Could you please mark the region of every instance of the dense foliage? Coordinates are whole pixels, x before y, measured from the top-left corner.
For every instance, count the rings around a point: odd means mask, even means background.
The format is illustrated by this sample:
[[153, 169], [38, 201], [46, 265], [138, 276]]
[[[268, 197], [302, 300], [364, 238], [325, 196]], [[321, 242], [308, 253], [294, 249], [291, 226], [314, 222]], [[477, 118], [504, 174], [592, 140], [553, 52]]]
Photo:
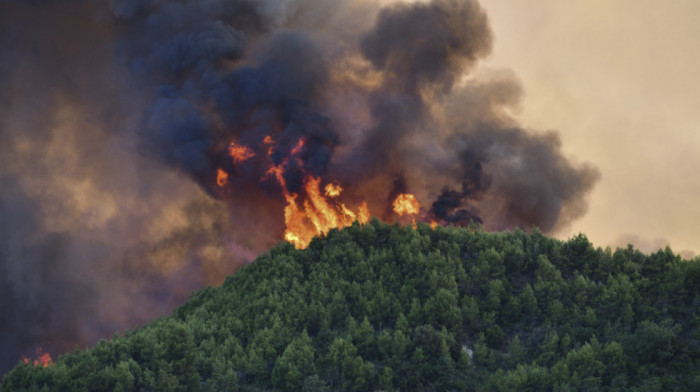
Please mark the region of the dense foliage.
[[140, 329], [98, 344], [91, 350], [63, 355], [54, 366], [43, 368], [21, 363], [2, 380], [0, 391], [260, 391], [269, 390], [340, 391], [447, 391], [516, 390], [593, 391], [597, 390], [700, 391], [700, 258], [685, 262], [668, 249], [647, 256], [633, 249], [596, 250], [582, 234], [564, 242], [543, 236], [539, 231], [491, 234], [474, 227], [464, 229], [391, 226], [375, 221], [363, 226], [356, 225], [313, 241], [307, 250], [297, 250], [289, 244], [280, 244], [228, 279], [221, 287], [200, 290], [170, 317], [159, 319]]

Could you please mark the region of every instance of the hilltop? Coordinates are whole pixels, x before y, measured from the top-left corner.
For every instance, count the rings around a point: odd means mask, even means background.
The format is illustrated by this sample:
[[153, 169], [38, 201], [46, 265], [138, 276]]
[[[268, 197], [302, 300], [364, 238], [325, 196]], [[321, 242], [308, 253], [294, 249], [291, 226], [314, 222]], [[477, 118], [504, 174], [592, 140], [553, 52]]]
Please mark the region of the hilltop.
[[219, 287], [208, 287], [192, 294], [191, 299], [170, 316], [158, 319], [139, 329], [99, 342], [93, 349], [61, 355], [54, 365], [44, 368], [21, 363], [1, 380], [0, 391], [261, 391], [288, 390], [319, 391], [383, 391], [584, 390], [692, 391], [700, 389], [700, 259], [683, 260], [668, 248], [647, 256], [631, 247], [614, 250], [595, 248], [583, 234], [562, 242], [538, 232], [485, 233], [477, 226], [462, 228], [399, 227], [374, 220], [368, 224], [352, 226], [313, 240], [307, 249], [301, 250], [282, 242], [228, 279]]

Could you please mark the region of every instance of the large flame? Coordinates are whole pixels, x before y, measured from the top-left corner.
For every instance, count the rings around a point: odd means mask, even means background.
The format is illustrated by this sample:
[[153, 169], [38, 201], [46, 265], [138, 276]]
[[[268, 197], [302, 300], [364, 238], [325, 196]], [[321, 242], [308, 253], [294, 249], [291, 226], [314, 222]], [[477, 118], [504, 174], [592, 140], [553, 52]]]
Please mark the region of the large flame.
[[[272, 178], [280, 185], [286, 205], [283, 212], [285, 225], [284, 239], [301, 249], [307, 247], [314, 237], [328, 233], [332, 229], [350, 226], [354, 222], [367, 223], [370, 218], [370, 212], [366, 201], [362, 201], [353, 209], [348, 207], [342, 200], [343, 187], [336, 181], [329, 181], [322, 187], [323, 180], [319, 177], [309, 174], [303, 178], [303, 186], [301, 192], [290, 192], [285, 179], [285, 172], [292, 160], [299, 166], [303, 165], [302, 155], [306, 142], [305, 138], [300, 138], [285, 157], [274, 164], [272, 157], [277, 147], [272, 137], [268, 135], [263, 140], [260, 146], [264, 147], [270, 166], [260, 180], [264, 181]], [[395, 213], [400, 217], [409, 216], [415, 226], [416, 216], [421, 212], [421, 205], [413, 194], [404, 193], [397, 196], [392, 205]], [[233, 159], [235, 165], [256, 156], [255, 151], [250, 147], [231, 141], [226, 153]], [[229, 173], [219, 167], [217, 171], [217, 185], [222, 188], [228, 184]]]
[[[260, 143], [250, 147], [233, 141], [229, 144], [226, 154], [233, 159], [233, 163], [237, 165], [258, 155], [256, 149], [262, 149], [262, 156], [266, 156], [268, 166], [260, 181], [273, 180], [279, 184], [285, 204], [283, 209], [284, 225], [284, 239], [300, 249], [307, 247], [314, 237], [328, 233], [332, 229], [350, 226], [354, 222], [367, 223], [371, 216], [367, 202], [354, 200], [353, 207], [348, 207], [342, 196], [344, 189], [338, 181], [325, 179], [305, 171], [303, 156], [307, 141], [302, 137], [286, 148], [280, 147], [271, 136], [267, 135]], [[416, 218], [421, 216], [421, 206], [414, 194], [402, 193], [393, 200], [392, 207], [397, 216], [405, 223], [416, 224]], [[285, 176], [290, 167], [301, 168], [303, 174], [302, 185], [298, 191], [291, 191]], [[219, 167], [216, 178], [217, 185], [222, 188], [228, 185], [230, 173]]]
[[[350, 226], [356, 220], [365, 224], [369, 219], [369, 212], [366, 202], [362, 203], [355, 213], [343, 203], [336, 200], [343, 188], [329, 188], [338, 193], [329, 200], [321, 194], [320, 187], [321, 179], [310, 176], [305, 179], [304, 189], [306, 194], [305, 200], [300, 202], [301, 197], [296, 194], [286, 194], [287, 205], [285, 209], [285, 220], [286, 228], [284, 236], [286, 240], [292, 243], [298, 248], [305, 248], [313, 237], [326, 233], [332, 229]], [[328, 194], [328, 185], [325, 190]]]
[[[322, 178], [309, 174], [304, 176], [302, 189], [298, 192], [290, 192], [284, 174], [292, 161], [299, 166], [303, 166], [302, 156], [306, 142], [305, 138], [300, 138], [285, 157], [274, 164], [272, 157], [277, 147], [272, 137], [267, 135], [259, 146], [264, 148], [270, 165], [260, 181], [265, 181], [272, 178], [280, 185], [286, 205], [283, 212], [285, 225], [284, 239], [299, 248], [305, 248], [315, 236], [326, 234], [332, 229], [350, 226], [354, 222], [367, 223], [370, 218], [370, 212], [366, 201], [362, 201], [353, 208], [349, 208], [342, 200], [343, 187], [336, 181], [328, 181], [322, 187]], [[415, 226], [415, 216], [420, 213], [421, 205], [413, 194], [399, 194], [393, 203], [394, 212], [400, 217], [410, 216]], [[255, 151], [250, 147], [231, 141], [227, 153], [237, 165], [257, 155]], [[222, 188], [228, 184], [229, 173], [219, 167], [217, 171], [217, 185]]]
[[[265, 149], [269, 163], [269, 167], [260, 181], [265, 181], [272, 178], [280, 185], [286, 205], [283, 212], [285, 225], [284, 239], [299, 248], [305, 248], [315, 236], [326, 234], [332, 229], [350, 226], [354, 222], [367, 223], [370, 218], [369, 208], [365, 200], [356, 204], [354, 208], [348, 207], [341, 197], [344, 188], [336, 181], [324, 181], [320, 177], [308, 174], [303, 177], [303, 186], [299, 192], [290, 192], [284, 174], [292, 161], [299, 167], [303, 166], [302, 156], [306, 143], [305, 138], [300, 138], [293, 146], [284, 159], [278, 159], [276, 164], [272, 159], [277, 147], [272, 137], [267, 135], [259, 146]], [[233, 142], [228, 147], [227, 153], [234, 161], [234, 165], [256, 156], [255, 151], [250, 147]], [[217, 171], [217, 185], [222, 188], [228, 184], [229, 173], [219, 167]]]
[[416, 224], [416, 216], [420, 213], [421, 209], [421, 205], [413, 194], [403, 193], [405, 194], [399, 194], [395, 199], [392, 204], [394, 212], [400, 217], [410, 217], [411, 223], [415, 228]]
[[415, 215], [420, 212], [421, 206], [413, 194], [399, 194], [394, 201], [393, 204], [394, 211], [400, 216], [411, 215]]

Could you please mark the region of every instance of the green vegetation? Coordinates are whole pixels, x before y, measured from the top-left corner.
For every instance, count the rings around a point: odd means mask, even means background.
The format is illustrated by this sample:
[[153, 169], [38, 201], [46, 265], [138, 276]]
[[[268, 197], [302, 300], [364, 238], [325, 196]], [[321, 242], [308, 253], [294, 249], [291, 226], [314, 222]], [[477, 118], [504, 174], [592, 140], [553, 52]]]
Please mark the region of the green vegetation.
[[92, 350], [64, 355], [52, 366], [44, 369], [21, 363], [2, 380], [0, 391], [354, 391], [515, 391], [700, 391], [700, 258], [685, 262], [668, 249], [647, 256], [631, 248], [614, 250], [595, 249], [583, 234], [564, 242], [543, 236], [539, 231], [490, 234], [475, 227], [459, 229], [418, 225], [416, 230], [376, 222], [332, 232], [326, 238], [314, 240], [306, 250], [299, 250], [282, 243], [216, 288], [209, 287], [193, 294], [191, 300], [168, 317], [159, 319], [142, 328], [97, 344]]

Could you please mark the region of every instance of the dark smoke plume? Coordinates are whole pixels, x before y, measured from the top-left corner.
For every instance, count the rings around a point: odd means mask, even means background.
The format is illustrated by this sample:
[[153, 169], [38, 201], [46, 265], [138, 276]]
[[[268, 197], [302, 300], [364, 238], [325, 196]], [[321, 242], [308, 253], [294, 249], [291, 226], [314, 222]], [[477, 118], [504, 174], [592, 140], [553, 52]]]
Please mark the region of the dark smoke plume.
[[[475, 0], [438, 0], [381, 7], [369, 1], [271, 0], [53, 0], [0, 2], [0, 321], [0, 374], [39, 347], [55, 354], [138, 325], [183, 303], [190, 291], [210, 283], [215, 284], [283, 236], [284, 192], [299, 193], [308, 176], [342, 185], [347, 202], [366, 200], [372, 213], [391, 220], [388, 204], [397, 193], [414, 193], [426, 211], [424, 219], [462, 226], [474, 220], [493, 230], [537, 226], [546, 232], [555, 232], [586, 212], [586, 198], [600, 175], [594, 166], [574, 164], [564, 156], [556, 133], [525, 130], [507, 113], [521, 98], [520, 86], [507, 72], [476, 72], [479, 60], [491, 52], [492, 37], [487, 16]], [[230, 143], [245, 147], [245, 159], [231, 160]], [[271, 165], [280, 169], [281, 179], [269, 173]], [[226, 181], [216, 184], [222, 172]]]

